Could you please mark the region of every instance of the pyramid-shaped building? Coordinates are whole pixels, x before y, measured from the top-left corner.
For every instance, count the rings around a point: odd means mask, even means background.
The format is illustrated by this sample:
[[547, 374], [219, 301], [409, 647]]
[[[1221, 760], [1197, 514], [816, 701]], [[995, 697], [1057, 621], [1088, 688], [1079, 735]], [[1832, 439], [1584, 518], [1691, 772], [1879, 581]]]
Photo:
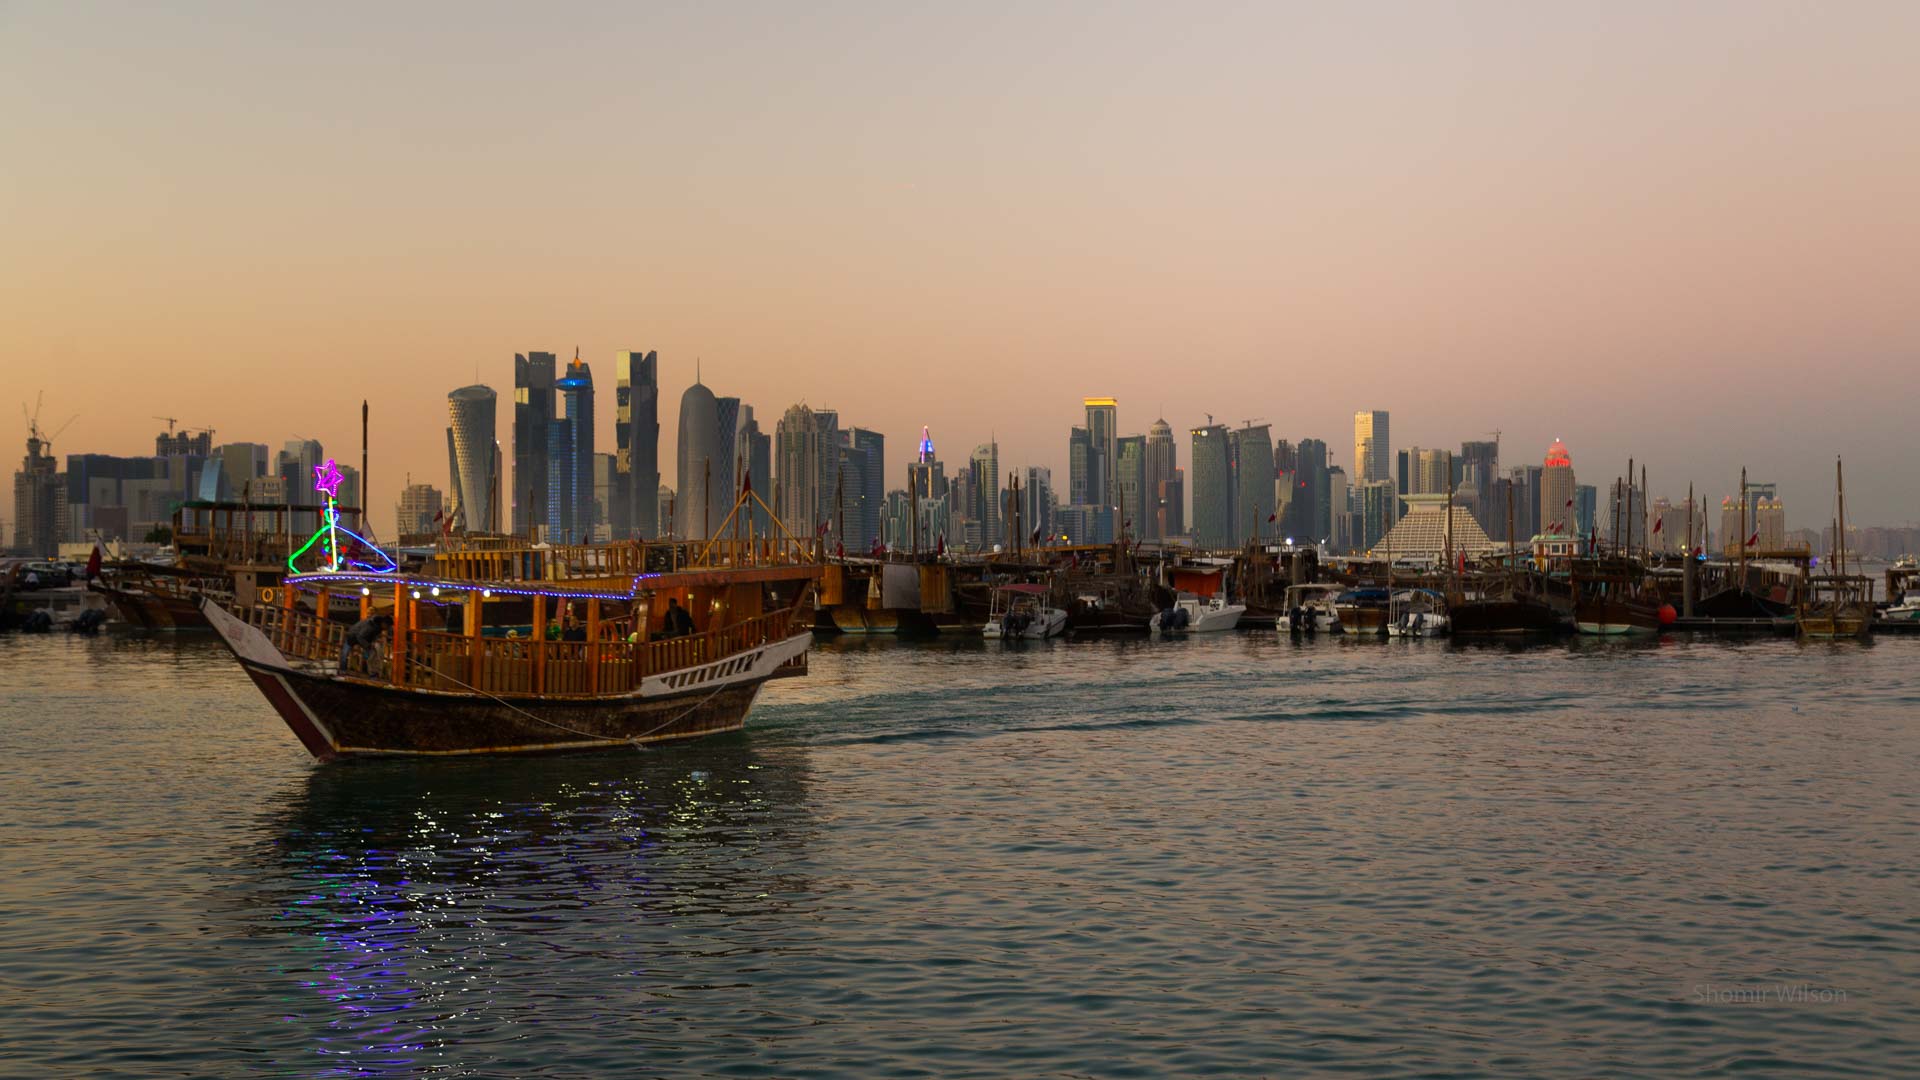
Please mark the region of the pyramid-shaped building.
[[[1420, 559], [1444, 560], [1449, 547], [1449, 517], [1446, 494], [1400, 495], [1408, 510], [1368, 553], [1369, 558]], [[1463, 554], [1470, 557], [1502, 550], [1502, 545], [1491, 539], [1466, 507], [1455, 501], [1451, 511], [1451, 549], [1456, 555]]]

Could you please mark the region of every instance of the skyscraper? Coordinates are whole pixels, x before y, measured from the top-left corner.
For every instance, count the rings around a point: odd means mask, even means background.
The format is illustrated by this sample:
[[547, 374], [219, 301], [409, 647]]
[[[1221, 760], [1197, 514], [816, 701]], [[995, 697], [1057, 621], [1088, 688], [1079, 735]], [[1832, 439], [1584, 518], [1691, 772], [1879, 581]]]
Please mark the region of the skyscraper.
[[727, 477], [716, 469], [719, 464], [717, 400], [710, 390], [698, 381], [684, 392], [680, 406], [677, 455], [677, 486], [673, 532], [681, 539], [708, 539], [711, 530], [719, 526], [726, 510], [721, 502], [727, 487]]
[[1041, 466], [1028, 466], [1025, 471], [1020, 498], [1020, 544], [1029, 544], [1036, 533], [1044, 540], [1058, 534], [1053, 531], [1054, 496], [1051, 470]]
[[787, 409], [776, 427], [774, 442], [777, 476], [777, 509], [788, 532], [805, 541], [819, 535], [821, 526], [829, 522], [831, 490], [822, 488], [826, 478], [822, 465], [825, 454], [823, 443], [832, 444], [823, 435], [822, 427], [814, 410], [803, 404], [796, 404]]
[[737, 457], [738, 430], [742, 406], [740, 397], [716, 396], [716, 422], [717, 452], [714, 470], [716, 480], [713, 495], [716, 528], [732, 509], [739, 495], [742, 466]]
[[1589, 542], [1595, 534], [1595, 520], [1597, 513], [1597, 485], [1579, 484], [1575, 488], [1575, 535]]
[[549, 498], [550, 506], [548, 521], [555, 538], [564, 543], [589, 543], [597, 527], [594, 464], [594, 389], [590, 366], [576, 356], [553, 386], [562, 396], [564, 414], [550, 426]]
[[1393, 479], [1390, 469], [1393, 458], [1390, 439], [1389, 414], [1386, 410], [1363, 410], [1355, 414], [1354, 433], [1355, 443], [1354, 476], [1350, 478], [1354, 483]]
[[[853, 490], [844, 487], [839, 474], [840, 448], [840, 424], [837, 410], [818, 408], [813, 410], [814, 422], [819, 434], [819, 461], [821, 521], [831, 520], [828, 515], [835, 509], [835, 501], [844, 490], [848, 507], [852, 506]], [[839, 523], [834, 519], [833, 536], [838, 537]]]
[[1329, 482], [1329, 457], [1325, 441], [1310, 437], [1299, 440], [1296, 452], [1298, 463], [1295, 496], [1299, 507], [1294, 528], [1288, 531], [1299, 543], [1312, 544], [1323, 542], [1332, 536], [1332, 519], [1336, 512], [1344, 513], [1347, 508], [1343, 502], [1336, 506], [1330, 494]]
[[66, 478], [59, 473], [57, 460], [51, 452], [51, 442], [43, 437], [36, 421], [31, 420], [26, 455], [14, 481], [14, 553], [27, 556], [48, 557], [57, 554], [66, 506]]
[[396, 512], [396, 533], [401, 537], [415, 536], [434, 533], [439, 530], [439, 519], [444, 513], [444, 502], [442, 493], [430, 484], [409, 484], [403, 490]]
[[516, 534], [529, 535], [533, 525], [552, 525], [550, 482], [551, 426], [555, 416], [554, 400], [556, 357], [553, 353], [536, 351], [514, 357], [515, 384], [513, 436], [513, 489], [509, 502], [512, 507], [512, 529]]
[[1343, 552], [1351, 549], [1362, 528], [1362, 514], [1353, 509], [1354, 502], [1347, 474], [1340, 466], [1329, 466], [1324, 473], [1324, 481], [1330, 505], [1326, 529], [1322, 537], [1311, 538], [1308, 542], [1323, 542], [1334, 552]]
[[909, 464], [908, 489], [910, 498], [916, 495], [921, 500], [945, 498], [949, 489], [943, 463], [939, 460], [928, 428], [923, 427], [923, 437], [918, 446], [915, 458]]
[[629, 503], [631, 518], [627, 534], [653, 540], [672, 524], [657, 517], [657, 494], [659, 487], [658, 361], [656, 352], [641, 353], [629, 351], [617, 354], [616, 423], [617, 452], [624, 462], [630, 488]]
[[1117, 400], [1110, 397], [1089, 397], [1084, 399], [1089, 449], [1087, 471], [1088, 483], [1087, 502], [1097, 508], [1095, 527], [1098, 542], [1112, 542], [1120, 522], [1112, 515], [1119, 500], [1117, 468], [1118, 452], [1117, 439]]
[[1556, 439], [1547, 451], [1542, 472], [1539, 517], [1543, 520], [1543, 532], [1574, 535], [1577, 527], [1575, 497], [1576, 484], [1570, 455], [1563, 441]]
[[772, 519], [766, 506], [771, 505], [774, 491], [774, 480], [772, 468], [772, 438], [761, 430], [751, 405], [742, 405], [735, 443], [736, 468], [740, 471], [743, 484], [750, 482], [756, 497], [749, 505], [747, 512], [755, 535], [767, 535], [772, 529]]
[[1241, 543], [1249, 538], [1271, 536], [1279, 532], [1279, 523], [1268, 519], [1275, 516], [1275, 509], [1273, 444], [1269, 424], [1250, 425], [1231, 432], [1235, 445], [1235, 544]]
[[1205, 548], [1234, 546], [1235, 514], [1235, 485], [1228, 442], [1228, 430], [1224, 425], [1212, 424], [1191, 429], [1193, 484], [1193, 531], [1195, 545]]
[[593, 499], [591, 507], [594, 512], [580, 525], [587, 530], [582, 542], [602, 543], [611, 540], [608, 508], [625, 479], [619, 474], [617, 455], [610, 453], [596, 453], [592, 455], [591, 470]]
[[1496, 494], [1496, 481], [1501, 479], [1498, 442], [1494, 441], [1464, 441], [1462, 445], [1458, 464], [1461, 471], [1463, 485], [1471, 485], [1477, 497], [1467, 504], [1477, 521], [1491, 537], [1504, 538], [1504, 534], [1493, 531], [1493, 517], [1498, 516], [1504, 528], [1504, 507], [1495, 515], [1493, 500]]
[[1150, 516], [1145, 478], [1146, 436], [1134, 435], [1116, 439], [1116, 512], [1121, 520], [1116, 529], [1124, 529], [1130, 538], [1139, 539], [1145, 534]]
[[1543, 467], [1535, 465], [1518, 465], [1509, 470], [1513, 503], [1514, 539], [1516, 543], [1524, 543], [1540, 533], [1543, 527], [1541, 497]]
[[1004, 543], [1004, 508], [1001, 495], [1001, 482], [997, 441], [976, 446], [969, 460], [969, 491], [971, 502], [967, 512], [970, 519], [980, 524], [980, 547], [989, 551], [995, 544]]
[[498, 446], [495, 436], [497, 394], [485, 385], [472, 385], [454, 390], [448, 394], [449, 422], [448, 433], [451, 509], [449, 514], [456, 527], [474, 533], [499, 531], [497, 496], [500, 468]]
[[1088, 429], [1076, 426], [1070, 429], [1069, 448], [1069, 482], [1068, 505], [1089, 505], [1093, 498], [1092, 482], [1093, 452]]
[[845, 523], [844, 545], [848, 554], [867, 555], [881, 536], [881, 519], [884, 506], [884, 437], [881, 433], [856, 426], [845, 429], [840, 433], [841, 453], [840, 457], [842, 504], [840, 514], [836, 516], [836, 530], [843, 515]]
[[1183, 535], [1187, 532], [1185, 510], [1186, 506], [1185, 491], [1185, 470], [1175, 466], [1170, 477], [1161, 482], [1159, 491], [1161, 511], [1162, 540], [1166, 540]]
[[1144, 505], [1140, 511], [1143, 537], [1154, 540], [1163, 540], [1182, 531], [1180, 507], [1169, 516], [1167, 505], [1167, 484], [1177, 467], [1177, 448], [1170, 425], [1162, 418], [1152, 424], [1146, 437], [1143, 470], [1143, 493]]

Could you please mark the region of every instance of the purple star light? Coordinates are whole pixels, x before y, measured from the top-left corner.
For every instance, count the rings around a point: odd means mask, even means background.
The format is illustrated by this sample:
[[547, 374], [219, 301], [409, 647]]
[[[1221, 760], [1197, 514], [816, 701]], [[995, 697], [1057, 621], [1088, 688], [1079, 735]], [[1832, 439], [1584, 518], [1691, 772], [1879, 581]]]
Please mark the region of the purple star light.
[[338, 489], [344, 478], [333, 459], [328, 459], [324, 466], [314, 466], [316, 476], [315, 489], [334, 499], [338, 499]]

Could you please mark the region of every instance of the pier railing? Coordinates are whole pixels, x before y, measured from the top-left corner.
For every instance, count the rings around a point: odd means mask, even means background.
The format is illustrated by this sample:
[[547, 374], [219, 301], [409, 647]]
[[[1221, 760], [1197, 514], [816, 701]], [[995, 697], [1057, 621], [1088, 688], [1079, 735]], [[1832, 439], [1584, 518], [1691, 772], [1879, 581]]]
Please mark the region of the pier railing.
[[[621, 637], [626, 624], [609, 622], [598, 641], [486, 637], [417, 628], [386, 636], [371, 650], [351, 649], [344, 674], [374, 682], [428, 690], [568, 698], [605, 696], [635, 692], [646, 677], [693, 667], [742, 653], [789, 636], [797, 608], [783, 609], [689, 636], [630, 642]], [[246, 609], [243, 616], [288, 657], [319, 662], [337, 661], [345, 638], [345, 626], [298, 609], [261, 605]]]

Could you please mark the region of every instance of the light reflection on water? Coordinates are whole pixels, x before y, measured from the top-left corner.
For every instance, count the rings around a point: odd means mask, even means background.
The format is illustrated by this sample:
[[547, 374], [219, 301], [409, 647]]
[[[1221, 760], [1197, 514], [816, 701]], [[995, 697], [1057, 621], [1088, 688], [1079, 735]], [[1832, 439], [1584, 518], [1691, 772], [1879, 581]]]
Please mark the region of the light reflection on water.
[[[1914, 862], [1920, 831], [1917, 641], [1827, 645], [1580, 640], [1531, 646], [1349, 640], [1293, 642], [1257, 632], [1174, 642], [914, 643], [852, 638], [823, 644], [809, 678], [771, 685], [746, 735], [645, 752], [315, 768], [214, 644], [201, 639], [0, 639], [0, 1006], [0, 1058], [29, 1073], [293, 1075], [996, 1075], [1684, 1073], [1888, 1074], [1916, 1048]], [[1840, 1004], [1703, 1004], [1703, 991], [1767, 983], [1844, 990]]]

